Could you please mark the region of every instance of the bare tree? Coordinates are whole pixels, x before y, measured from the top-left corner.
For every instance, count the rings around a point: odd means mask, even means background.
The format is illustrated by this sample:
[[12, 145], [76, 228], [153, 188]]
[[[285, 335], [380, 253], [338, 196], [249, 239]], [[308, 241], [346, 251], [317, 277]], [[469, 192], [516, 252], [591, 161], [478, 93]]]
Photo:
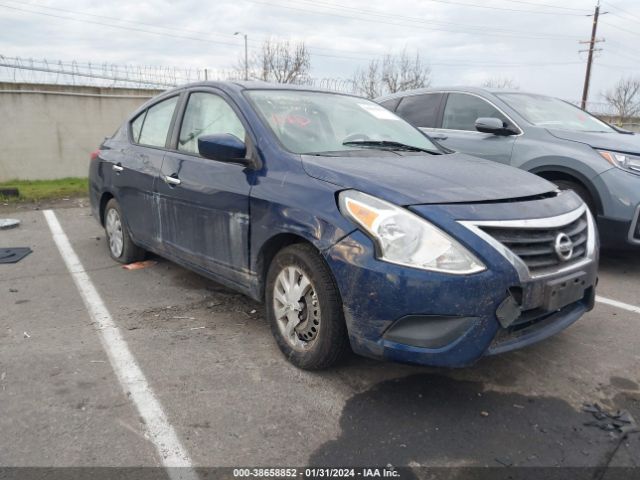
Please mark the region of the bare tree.
[[[308, 78], [310, 67], [310, 53], [303, 42], [296, 43], [268, 39], [263, 42], [261, 49], [249, 59], [249, 78], [271, 82], [292, 84], [301, 83]], [[242, 56], [235, 69], [236, 76], [240, 78], [244, 77], [245, 60]]]
[[356, 92], [369, 98], [375, 98], [386, 93], [393, 93], [410, 89], [428, 87], [431, 82], [430, 78], [431, 74], [430, 68], [422, 63], [419, 53], [416, 53], [415, 57], [410, 57], [405, 48], [399, 55], [388, 54], [379, 59], [373, 59], [366, 68], [357, 70], [353, 77], [354, 88]]
[[378, 60], [372, 60], [365, 69], [358, 69], [355, 73], [353, 78], [354, 90], [359, 94], [369, 98], [375, 98], [382, 95], [383, 82], [381, 78], [380, 65]]
[[508, 77], [501, 77], [498, 76], [489, 78], [482, 83], [482, 86], [487, 88], [504, 89], [508, 89], [519, 90], [519, 86], [517, 82], [512, 78]]
[[640, 114], [640, 79], [636, 78], [622, 78], [615, 84], [613, 88], [608, 91], [603, 95], [608, 104], [614, 109], [618, 117], [619, 122], [621, 123]]

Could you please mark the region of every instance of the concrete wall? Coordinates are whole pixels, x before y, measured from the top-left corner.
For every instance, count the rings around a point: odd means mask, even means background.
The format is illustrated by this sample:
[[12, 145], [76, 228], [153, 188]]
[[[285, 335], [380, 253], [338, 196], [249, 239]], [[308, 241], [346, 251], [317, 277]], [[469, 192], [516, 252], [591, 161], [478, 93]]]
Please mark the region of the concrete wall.
[[52, 179], [66, 177], [87, 177], [89, 157], [106, 136], [110, 136], [122, 122], [124, 118], [149, 98], [155, 95], [160, 91], [130, 89], [11, 83], [0, 83], [0, 181], [15, 179]]

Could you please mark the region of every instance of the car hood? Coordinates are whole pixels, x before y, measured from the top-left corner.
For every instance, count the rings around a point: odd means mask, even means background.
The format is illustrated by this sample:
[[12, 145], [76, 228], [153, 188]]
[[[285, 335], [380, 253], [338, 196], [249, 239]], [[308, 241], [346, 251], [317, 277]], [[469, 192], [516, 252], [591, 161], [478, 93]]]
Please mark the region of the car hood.
[[546, 129], [550, 134], [557, 138], [586, 144], [594, 148], [598, 148], [624, 152], [631, 153], [640, 153], [640, 135], [632, 134], [624, 134], [616, 132], [605, 132], [601, 133], [593, 132], [578, 132], [562, 130]]
[[458, 153], [438, 155], [400, 155], [387, 152], [370, 153], [365, 156], [328, 156], [302, 155], [302, 161], [306, 172], [312, 177], [332, 183], [345, 188], [353, 188], [385, 199], [399, 205], [478, 202], [520, 198], [548, 193], [557, 189], [554, 185], [541, 178], [527, 172], [498, 163]]

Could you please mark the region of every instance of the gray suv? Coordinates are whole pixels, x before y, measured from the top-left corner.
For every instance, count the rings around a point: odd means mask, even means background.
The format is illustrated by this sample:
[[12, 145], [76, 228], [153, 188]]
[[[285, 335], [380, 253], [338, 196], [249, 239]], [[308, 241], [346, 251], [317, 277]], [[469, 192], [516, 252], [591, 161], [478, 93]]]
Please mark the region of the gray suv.
[[514, 91], [504, 91], [474, 88], [446, 88], [413, 90], [378, 98], [377, 102], [421, 129], [440, 144], [450, 149], [511, 165], [537, 174], [555, 183], [562, 189], [571, 189], [581, 196], [597, 217], [603, 247], [640, 247], [640, 135], [610, 126], [571, 104], [553, 97]]

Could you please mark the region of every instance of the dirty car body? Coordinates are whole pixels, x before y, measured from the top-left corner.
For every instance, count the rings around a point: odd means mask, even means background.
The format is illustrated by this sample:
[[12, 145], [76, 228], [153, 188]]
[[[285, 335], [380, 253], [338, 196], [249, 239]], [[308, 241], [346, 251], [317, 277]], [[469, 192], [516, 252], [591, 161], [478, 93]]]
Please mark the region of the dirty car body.
[[[484, 356], [532, 344], [565, 328], [593, 307], [598, 255], [597, 231], [589, 211], [579, 197], [525, 171], [458, 153], [448, 153], [431, 142], [427, 136], [383, 108], [359, 97], [258, 83], [205, 82], [169, 90], [145, 104], [103, 143], [90, 164], [90, 192], [93, 215], [105, 226], [105, 208], [113, 199], [121, 206], [123, 226], [136, 246], [155, 253], [272, 306], [265, 292], [269, 267], [280, 251], [291, 245], [309, 244], [328, 268], [339, 299], [351, 349], [366, 356], [426, 365], [465, 366]], [[228, 115], [226, 131], [216, 137], [215, 151], [206, 153], [208, 137], [197, 138], [211, 123], [189, 131], [188, 111], [217, 109], [212, 121]], [[239, 146], [247, 150], [243, 158], [216, 160], [215, 155]], [[384, 130], [382, 137], [362, 134], [350, 122]]]

